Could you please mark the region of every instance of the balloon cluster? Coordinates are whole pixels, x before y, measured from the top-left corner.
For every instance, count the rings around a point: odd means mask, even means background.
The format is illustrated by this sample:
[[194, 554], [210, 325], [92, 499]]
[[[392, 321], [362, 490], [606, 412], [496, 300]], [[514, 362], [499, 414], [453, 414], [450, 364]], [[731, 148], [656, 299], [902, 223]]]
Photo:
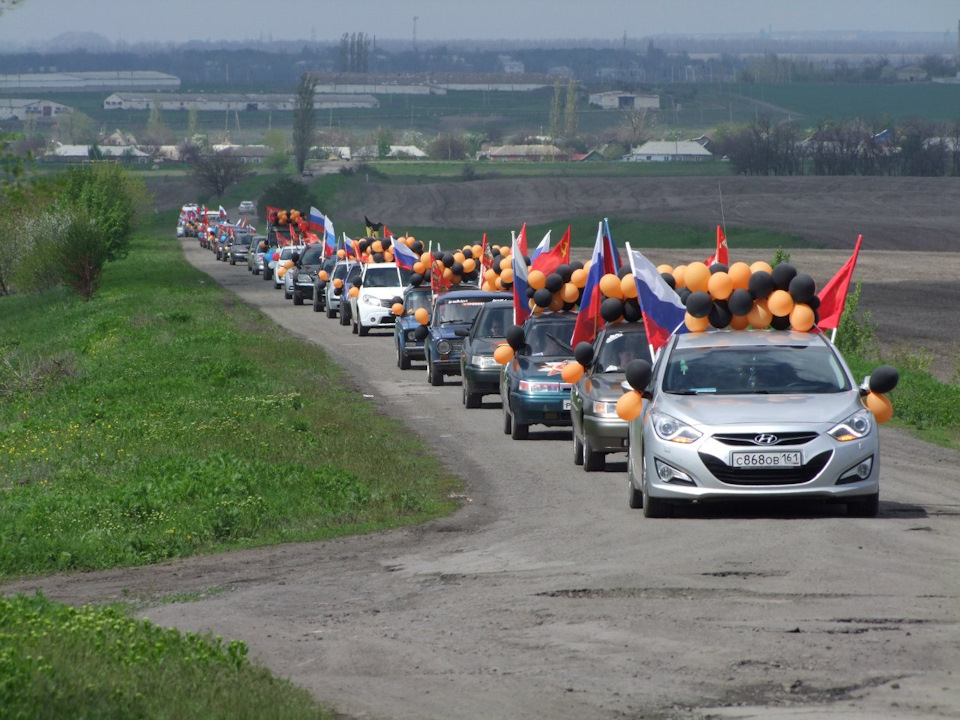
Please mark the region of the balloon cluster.
[[[423, 252], [421, 243], [420, 258], [414, 265], [410, 282], [414, 287], [426, 282], [436, 281], [441, 286], [457, 287], [465, 283], [478, 284], [483, 266], [483, 248], [480, 244], [473, 245], [467, 244], [458, 250]], [[495, 289], [503, 290], [504, 288], [492, 288], [485, 285], [480, 289], [488, 290]]]
[[522, 325], [513, 325], [506, 329], [505, 336], [506, 343], [498, 346], [494, 352], [494, 358], [496, 362], [502, 365], [508, 364], [513, 358], [515, 353], [524, 347], [525, 341], [524, 331]]
[[864, 400], [864, 404], [873, 414], [878, 423], [885, 423], [892, 417], [893, 411], [892, 405], [886, 394], [892, 391], [898, 384], [899, 376], [896, 369], [887, 365], [882, 365], [873, 370], [869, 378], [869, 392]]
[[793, 265], [784, 262], [772, 268], [767, 262], [759, 261], [750, 265], [740, 262], [728, 266], [717, 263], [708, 267], [700, 261], [672, 268], [668, 265], [660, 265], [658, 269], [665, 281], [678, 292], [686, 308], [685, 325], [692, 332], [704, 331], [711, 327], [741, 329], [747, 328], [809, 331], [817, 324], [820, 301], [816, 294], [816, 284], [811, 276], [797, 271]]

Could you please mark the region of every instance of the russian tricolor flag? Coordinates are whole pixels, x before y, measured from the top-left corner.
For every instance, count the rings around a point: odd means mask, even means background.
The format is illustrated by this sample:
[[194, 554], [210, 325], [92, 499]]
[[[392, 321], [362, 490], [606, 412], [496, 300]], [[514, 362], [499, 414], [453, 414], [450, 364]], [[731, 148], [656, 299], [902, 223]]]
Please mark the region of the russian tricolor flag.
[[311, 206], [309, 211], [307, 227], [310, 230], [317, 233], [323, 233], [325, 230], [325, 216], [315, 207]]
[[323, 225], [324, 241], [324, 249], [323, 253], [324, 257], [336, 254], [336, 237], [332, 220], [327, 216], [325, 216]]
[[603, 222], [600, 222], [586, 282], [582, 294], [578, 314], [571, 342], [574, 348], [579, 342], [592, 342], [598, 331], [605, 324], [599, 313], [602, 295], [599, 289], [599, 282], [605, 271], [605, 255], [604, 248], [606, 240], [604, 233]]
[[653, 263], [639, 252], [631, 250], [628, 243], [627, 248], [630, 265], [635, 281], [638, 293], [638, 299], [642, 313], [648, 341], [654, 351], [659, 350], [673, 334], [689, 332], [684, 322], [686, 310], [678, 294], [670, 287], [657, 270]]
[[527, 292], [528, 284], [528, 269], [524, 253], [526, 242], [525, 223], [519, 237], [514, 238], [512, 251], [513, 285], [514, 323], [518, 325], [523, 324], [530, 314]]
[[415, 263], [420, 259], [413, 250], [409, 248], [406, 244], [399, 240], [395, 240], [392, 245], [395, 263], [401, 268], [412, 271]]

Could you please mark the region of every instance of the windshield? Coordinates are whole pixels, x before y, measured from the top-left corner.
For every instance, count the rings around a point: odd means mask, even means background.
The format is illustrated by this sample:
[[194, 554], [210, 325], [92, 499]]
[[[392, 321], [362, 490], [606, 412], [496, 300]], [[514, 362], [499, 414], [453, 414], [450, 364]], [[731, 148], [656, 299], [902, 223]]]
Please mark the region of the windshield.
[[641, 332], [613, 332], [605, 335], [600, 346], [597, 351], [597, 358], [594, 366], [597, 372], [611, 372], [624, 371], [628, 363], [635, 359], [651, 360], [646, 334]]
[[527, 328], [525, 334], [525, 345], [524, 354], [528, 355], [557, 356], [565, 356], [573, 353], [570, 345], [575, 323], [574, 319], [568, 320], [531, 323]]
[[454, 299], [445, 301], [441, 300], [437, 305], [433, 320], [434, 326], [452, 323], [471, 324], [486, 301], [475, 299]]
[[401, 279], [395, 266], [381, 268], [373, 267], [368, 267], [363, 279], [363, 288], [390, 287], [401, 287]]
[[821, 394], [841, 392], [849, 389], [849, 382], [838, 359], [828, 348], [821, 346], [782, 345], [776, 346], [694, 348], [677, 349], [670, 356], [664, 373], [663, 390], [671, 393], [752, 394]]
[[353, 281], [359, 278], [362, 272], [362, 267], [358, 264], [354, 264], [350, 266], [345, 282], [348, 284], [352, 284]]
[[300, 263], [304, 265], [312, 265], [319, 264], [322, 259], [322, 253], [323, 249], [322, 246], [316, 245], [308, 248], [304, 251], [300, 259]]
[[424, 308], [430, 310], [432, 302], [432, 296], [430, 292], [425, 291], [423, 292], [412, 292], [408, 293], [404, 301], [404, 311], [406, 315], [414, 315], [417, 309]]
[[500, 338], [505, 337], [506, 328], [513, 324], [513, 305], [490, 305], [482, 311], [476, 319], [474, 337], [481, 338]]

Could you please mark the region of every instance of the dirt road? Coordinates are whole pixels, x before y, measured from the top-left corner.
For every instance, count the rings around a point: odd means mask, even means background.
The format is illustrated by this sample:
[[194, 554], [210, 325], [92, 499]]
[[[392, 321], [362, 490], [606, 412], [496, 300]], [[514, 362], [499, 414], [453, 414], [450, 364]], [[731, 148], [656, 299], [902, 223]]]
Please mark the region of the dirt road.
[[[195, 601], [156, 605], [143, 613], [158, 623], [247, 640], [253, 656], [349, 716], [392, 720], [434, 718], [588, 718], [825, 717], [866, 718], [957, 717], [960, 707], [960, 490], [958, 456], [884, 426], [881, 511], [878, 519], [849, 519], [839, 507], [692, 509], [669, 521], [647, 520], [626, 506], [625, 462], [611, 462], [607, 473], [587, 474], [571, 463], [572, 444], [566, 431], [532, 432], [530, 441], [513, 441], [502, 434], [500, 405], [489, 400], [478, 411], [462, 409], [459, 383], [431, 389], [421, 368], [403, 372], [395, 368], [392, 340], [386, 333], [360, 338], [307, 307], [295, 307], [267, 283], [220, 262], [188, 239], [183, 244], [188, 259], [243, 299], [306, 340], [320, 344], [386, 412], [403, 418], [425, 436], [466, 480], [462, 510], [425, 526], [362, 537], [193, 558], [144, 568], [48, 577], [5, 585], [2, 592], [42, 590], [51, 598], [79, 603], [219, 590]], [[894, 253], [893, 265], [875, 270], [884, 279], [915, 264]]]

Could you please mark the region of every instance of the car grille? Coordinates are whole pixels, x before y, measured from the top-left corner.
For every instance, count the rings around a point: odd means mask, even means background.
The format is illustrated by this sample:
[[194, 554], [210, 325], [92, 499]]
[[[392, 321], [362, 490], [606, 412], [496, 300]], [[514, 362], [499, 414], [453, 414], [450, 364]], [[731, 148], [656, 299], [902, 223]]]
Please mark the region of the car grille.
[[[714, 439], [726, 445], [735, 446], [745, 446], [776, 447], [782, 445], [802, 445], [810, 442], [817, 438], [819, 433], [803, 431], [801, 432], [773, 433], [757, 433], [717, 434], [713, 435]], [[772, 443], [765, 443], [757, 442], [756, 438], [761, 435], [776, 435], [777, 441]]]
[[392, 308], [393, 305], [396, 299], [390, 299], [381, 299], [380, 302], [381, 307], [388, 308]]
[[461, 338], [447, 340], [451, 345], [451, 354], [458, 354], [462, 353], [464, 342]]
[[733, 468], [714, 456], [699, 452], [699, 457], [708, 470], [721, 482], [734, 485], [789, 485], [806, 483], [814, 478], [826, 466], [832, 455], [832, 451], [825, 451], [808, 460], [806, 464], [796, 467], [749, 469], [743, 469]]

